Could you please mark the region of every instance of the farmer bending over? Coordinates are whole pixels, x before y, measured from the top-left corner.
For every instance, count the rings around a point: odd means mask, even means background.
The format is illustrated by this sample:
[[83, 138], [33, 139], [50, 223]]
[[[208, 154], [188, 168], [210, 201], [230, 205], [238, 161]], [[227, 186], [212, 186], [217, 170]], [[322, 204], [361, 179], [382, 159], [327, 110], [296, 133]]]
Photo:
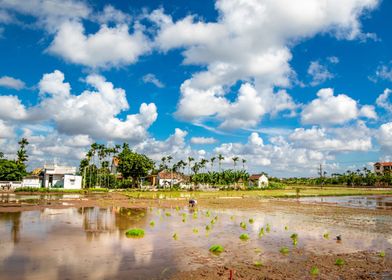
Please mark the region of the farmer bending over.
[[192, 208], [197, 205], [197, 200], [193, 199], [190, 199], [189, 202], [189, 207], [193, 207]]

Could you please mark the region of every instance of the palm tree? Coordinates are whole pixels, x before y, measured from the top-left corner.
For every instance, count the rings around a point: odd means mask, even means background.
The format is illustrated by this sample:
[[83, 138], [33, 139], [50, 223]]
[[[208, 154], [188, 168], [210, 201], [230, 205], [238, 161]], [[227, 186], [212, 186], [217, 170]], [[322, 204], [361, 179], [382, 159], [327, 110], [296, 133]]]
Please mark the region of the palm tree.
[[234, 157], [232, 158], [234, 166], [234, 171], [236, 168], [236, 162], [240, 159], [238, 157]]
[[243, 169], [244, 171], [245, 169], [245, 167], [246, 159], [242, 159]]
[[225, 159], [224, 158], [221, 153], [220, 155], [219, 153], [218, 157], [219, 165], [219, 172], [221, 172], [221, 161]]
[[18, 143], [19, 144], [19, 148], [17, 152], [17, 163], [19, 164], [23, 164], [28, 160], [28, 156], [25, 148], [29, 143], [27, 139], [26, 138], [22, 138]]
[[206, 165], [207, 162], [208, 164], [208, 160], [204, 159], [201, 159], [200, 164], [200, 168], [204, 169]]
[[[172, 187], [173, 183], [173, 167], [170, 168], [170, 165], [169, 168], [171, 172], [171, 178], [170, 187]], [[167, 159], [169, 166], [172, 159], [173, 159], [172, 156], [171, 157], [170, 155], [166, 157], [166, 161]]]
[[213, 168], [214, 162], [216, 159], [216, 157], [211, 157], [210, 159], [211, 167], [211, 171], [213, 171]]

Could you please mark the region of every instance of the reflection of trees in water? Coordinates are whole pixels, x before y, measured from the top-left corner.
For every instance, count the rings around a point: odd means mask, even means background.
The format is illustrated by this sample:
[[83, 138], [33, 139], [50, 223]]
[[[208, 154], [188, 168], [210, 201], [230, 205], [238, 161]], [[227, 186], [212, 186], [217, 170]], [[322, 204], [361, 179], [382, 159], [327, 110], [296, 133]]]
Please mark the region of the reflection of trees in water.
[[11, 236], [14, 243], [18, 243], [20, 240], [21, 219], [22, 212], [8, 212], [4, 213], [0, 213], [0, 221], [10, 222], [12, 223], [11, 232]]
[[133, 209], [118, 207], [107, 208], [91, 207], [82, 207], [76, 211], [83, 216], [83, 228], [85, 231], [88, 240], [92, 240], [99, 237], [99, 233], [106, 232], [112, 233], [118, 230], [121, 231], [125, 230], [143, 220], [145, 225], [146, 219], [147, 208], [139, 209]]

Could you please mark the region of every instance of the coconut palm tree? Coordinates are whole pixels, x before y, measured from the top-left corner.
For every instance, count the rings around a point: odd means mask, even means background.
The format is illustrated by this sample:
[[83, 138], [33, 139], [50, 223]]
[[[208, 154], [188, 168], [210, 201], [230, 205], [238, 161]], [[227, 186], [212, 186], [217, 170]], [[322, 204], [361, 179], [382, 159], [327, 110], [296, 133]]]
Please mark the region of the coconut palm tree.
[[214, 162], [216, 159], [216, 157], [211, 157], [210, 159], [211, 167], [211, 171], [213, 171]]
[[236, 156], [232, 158], [234, 167], [234, 171], [236, 168], [236, 162], [240, 159]]
[[222, 154], [219, 154], [218, 156], [219, 168], [219, 172], [221, 172], [221, 163], [223, 159], [224, 161], [224, 158]]
[[195, 160], [194, 159], [193, 157], [188, 157], [188, 175], [192, 174], [191, 173], [191, 162]]
[[244, 171], [245, 169], [245, 167], [246, 159], [242, 159], [243, 169]]

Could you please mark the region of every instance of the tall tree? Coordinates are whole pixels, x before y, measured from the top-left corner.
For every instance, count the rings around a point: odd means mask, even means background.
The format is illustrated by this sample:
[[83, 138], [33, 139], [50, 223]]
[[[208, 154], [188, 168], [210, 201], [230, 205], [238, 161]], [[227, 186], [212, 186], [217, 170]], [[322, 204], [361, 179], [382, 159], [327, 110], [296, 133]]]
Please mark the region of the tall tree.
[[188, 175], [191, 175], [191, 162], [195, 160], [194, 159], [193, 157], [188, 157]]
[[145, 155], [136, 153], [129, 149], [129, 145], [123, 145], [123, 149], [119, 155], [118, 154], [119, 162], [118, 169], [121, 173], [124, 178], [132, 178], [133, 185], [138, 188], [140, 178], [148, 175], [150, 171], [154, 168], [154, 162], [149, 158]]
[[211, 168], [211, 173], [213, 171], [214, 163], [214, 162], [216, 159], [216, 157], [212, 157], [210, 158]]
[[221, 163], [223, 159], [224, 161], [224, 158], [222, 154], [219, 154], [218, 157], [219, 168], [219, 172], [221, 172]]
[[17, 152], [17, 161], [16, 159], [17, 164], [25, 164], [25, 161], [26, 163], [28, 159], [27, 150], [26, 152], [26, 147], [29, 143], [27, 139], [26, 138], [22, 138], [18, 143], [19, 144], [19, 148]]
[[236, 156], [232, 158], [234, 167], [234, 171], [236, 168], [236, 162], [240, 159]]
[[245, 169], [245, 167], [246, 159], [242, 159], [243, 169], [244, 171]]

